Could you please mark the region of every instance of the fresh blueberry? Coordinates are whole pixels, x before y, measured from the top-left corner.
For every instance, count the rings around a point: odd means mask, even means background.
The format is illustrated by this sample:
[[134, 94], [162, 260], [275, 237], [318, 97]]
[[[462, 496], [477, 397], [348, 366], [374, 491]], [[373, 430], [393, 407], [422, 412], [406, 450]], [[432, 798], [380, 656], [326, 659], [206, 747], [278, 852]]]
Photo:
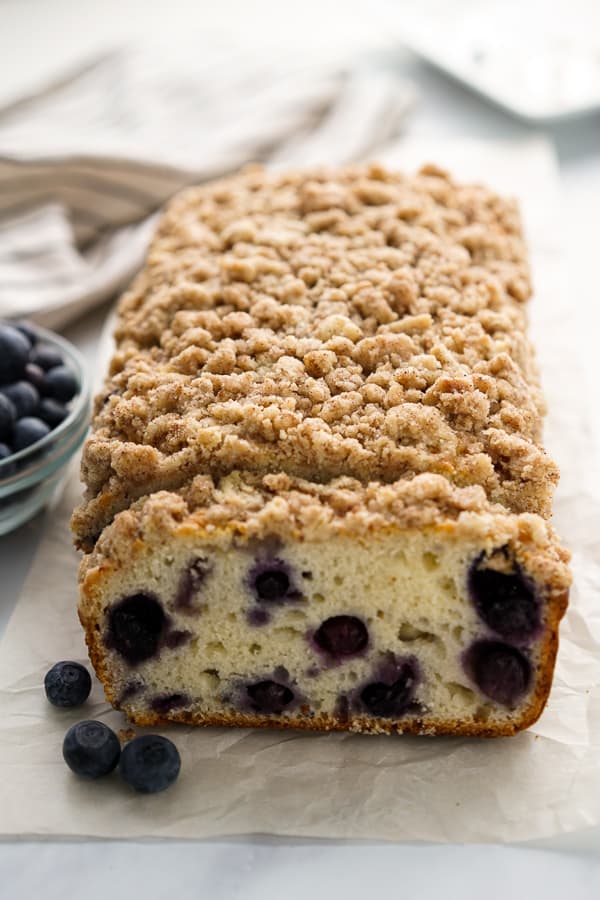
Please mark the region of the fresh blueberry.
[[75, 707], [83, 704], [90, 694], [92, 683], [90, 675], [86, 668], [77, 662], [67, 661], [62, 661], [55, 664], [46, 674], [44, 684], [47, 699], [55, 706], [65, 708]]
[[265, 680], [246, 687], [247, 694], [250, 699], [252, 708], [257, 712], [262, 713], [279, 714], [294, 700], [294, 695], [291, 689], [285, 685], [271, 680]]
[[14, 327], [28, 340], [31, 347], [35, 346], [39, 339], [38, 333], [35, 327], [30, 322], [24, 321], [19, 321], [14, 323]]
[[63, 744], [63, 757], [68, 766], [75, 774], [90, 778], [98, 778], [108, 774], [116, 768], [121, 753], [119, 741], [115, 733], [103, 723], [91, 720], [85, 720], [74, 725], [67, 731]]
[[362, 621], [356, 617], [345, 615], [340, 615], [329, 618], [323, 622], [314, 635], [315, 642], [324, 651], [334, 657], [349, 656], [358, 653], [364, 649], [368, 642], [368, 630]]
[[38, 417], [53, 429], [57, 427], [68, 415], [69, 411], [65, 406], [50, 398], [44, 398], [40, 401], [37, 413]]
[[51, 430], [47, 424], [37, 417], [26, 417], [17, 421], [14, 427], [13, 434], [12, 443], [15, 452], [22, 450], [30, 446], [44, 438]]
[[193, 560], [182, 573], [177, 590], [174, 603], [175, 607], [184, 611], [194, 611], [194, 600], [210, 571], [211, 566], [206, 559], [200, 557]]
[[[12, 449], [7, 445], [3, 443], [0, 443], [0, 462], [5, 464], [0, 466], [0, 481], [13, 475], [14, 475], [17, 470], [17, 464], [13, 462], [9, 462], [3, 463], [13, 455]], [[9, 499], [0, 499], [0, 507], [7, 505], [14, 501], [15, 497], [18, 497], [20, 492], [11, 494]]]
[[406, 713], [412, 704], [416, 686], [418, 681], [416, 667], [409, 661], [403, 661], [395, 672], [393, 681], [375, 681], [368, 684], [363, 688], [360, 694], [360, 700], [363, 706], [374, 716], [384, 718], [396, 718]]
[[108, 632], [106, 638], [107, 646], [117, 652], [133, 665], [155, 656], [166, 624], [166, 617], [161, 605], [154, 596], [144, 593], [138, 593], [125, 598], [110, 610]]
[[45, 382], [45, 394], [60, 402], [65, 403], [69, 401], [74, 397], [78, 390], [78, 385], [76, 377], [68, 367], [63, 365], [60, 365], [47, 372]]
[[181, 761], [178, 750], [170, 740], [159, 735], [142, 735], [134, 739], [125, 746], [121, 755], [121, 760], [119, 769], [122, 779], [135, 790], [142, 793], [150, 794], [164, 790], [174, 783], [180, 773]]
[[60, 352], [51, 345], [44, 343], [40, 343], [32, 349], [29, 355], [29, 362], [33, 363], [38, 366], [46, 372], [63, 364], [63, 360]]
[[44, 394], [45, 390], [45, 385], [46, 373], [42, 368], [34, 363], [28, 362], [25, 367], [24, 372], [24, 378], [37, 389], [40, 394]]
[[16, 381], [21, 377], [28, 358], [30, 347], [29, 341], [15, 327], [8, 325], [0, 325], [0, 384], [5, 384]]
[[9, 438], [12, 434], [17, 417], [17, 412], [11, 400], [2, 393], [0, 393], [0, 441]]
[[531, 681], [531, 667], [525, 656], [517, 649], [501, 642], [486, 640], [480, 640], [471, 645], [465, 656], [465, 669], [482, 693], [497, 703], [513, 708], [527, 691]]
[[520, 644], [527, 644], [540, 629], [541, 622], [540, 605], [529, 582], [525, 578], [519, 569], [511, 573], [506, 573], [487, 568], [480, 568], [476, 562], [469, 574], [469, 590], [479, 616], [493, 631], [506, 640]]
[[[17, 467], [16, 463], [6, 463], [0, 467], [0, 480], [10, 477], [16, 472]], [[0, 443], [0, 463], [12, 456], [14, 451], [5, 443]], [[17, 495], [13, 493], [10, 498], [11, 503]], [[9, 501], [0, 500], [0, 506]]]
[[32, 384], [27, 381], [22, 380], [6, 386], [1, 389], [1, 393], [9, 399], [13, 404], [16, 410], [17, 418], [21, 418], [33, 415], [36, 411], [40, 399], [38, 391]]

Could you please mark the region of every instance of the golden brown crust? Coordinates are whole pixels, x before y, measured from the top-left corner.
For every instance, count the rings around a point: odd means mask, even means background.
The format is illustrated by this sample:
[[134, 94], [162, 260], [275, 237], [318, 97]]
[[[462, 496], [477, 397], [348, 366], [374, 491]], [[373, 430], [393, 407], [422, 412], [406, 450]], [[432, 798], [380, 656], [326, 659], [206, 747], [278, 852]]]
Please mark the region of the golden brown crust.
[[350, 478], [341, 478], [323, 486], [281, 474], [262, 477], [236, 472], [217, 483], [208, 476], [200, 476], [180, 492], [158, 492], [133, 504], [131, 508], [118, 514], [111, 525], [105, 528], [93, 551], [84, 557], [80, 570], [80, 580], [84, 591], [95, 582], [98, 573], [130, 564], [138, 550], [193, 533], [206, 544], [228, 548], [236, 543], [275, 537], [282, 539], [318, 542], [340, 535], [361, 539], [383, 529], [405, 530], [437, 527], [442, 531], [466, 539], [475, 538], [494, 547], [510, 545], [515, 555], [552, 595], [562, 595], [570, 584], [569, 555], [559, 544], [551, 527], [539, 516], [525, 513], [519, 516], [508, 514], [500, 505], [490, 505], [480, 487], [456, 488], [441, 476], [428, 474], [386, 485], [375, 483], [364, 485]]
[[517, 207], [482, 187], [459, 185], [431, 166], [412, 178], [373, 165], [272, 175], [257, 169], [182, 193], [172, 203], [162, 221], [142, 273], [121, 301], [116, 353], [84, 455], [83, 473], [88, 489], [86, 503], [73, 517], [78, 543], [88, 549], [115, 513], [143, 494], [180, 488], [201, 472], [219, 477], [237, 468], [260, 474], [276, 470], [321, 483], [345, 474], [358, 480], [390, 482], [424, 472], [439, 473], [458, 486], [480, 484], [490, 501], [502, 503], [507, 509], [548, 515], [558, 470], [539, 445], [543, 407], [532, 350], [526, 337], [524, 304], [531, 291]]

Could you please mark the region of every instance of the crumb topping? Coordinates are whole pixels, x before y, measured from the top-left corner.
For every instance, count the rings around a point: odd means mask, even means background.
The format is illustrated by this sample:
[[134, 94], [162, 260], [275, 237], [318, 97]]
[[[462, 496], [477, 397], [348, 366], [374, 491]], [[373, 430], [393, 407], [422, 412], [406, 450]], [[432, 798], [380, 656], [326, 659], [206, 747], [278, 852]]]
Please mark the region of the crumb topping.
[[170, 540], [202, 537], [204, 544], [226, 549], [237, 544], [247, 545], [257, 541], [292, 540], [323, 542], [334, 536], [348, 536], [363, 540], [385, 528], [409, 529], [442, 528], [444, 536], [476, 541], [479, 546], [513, 546], [516, 555], [526, 559], [528, 569], [551, 593], [562, 594], [569, 585], [568, 552], [559, 546], [552, 529], [545, 520], [534, 514], [509, 515], [501, 505], [490, 504], [480, 486], [457, 488], [441, 475], [427, 474], [389, 484], [374, 482], [366, 484], [348, 477], [337, 478], [324, 486], [282, 474], [262, 476], [234, 472], [217, 482], [210, 476], [198, 476], [179, 492], [160, 491], [138, 501], [115, 517], [111, 525], [104, 529], [92, 552], [85, 557], [80, 572], [82, 582], [107, 566], [128, 567], [134, 554]]
[[510, 510], [548, 516], [558, 469], [540, 445], [543, 404], [532, 350], [526, 335], [525, 303], [531, 290], [517, 205], [479, 186], [457, 184], [444, 172], [430, 165], [411, 177], [370, 165], [279, 174], [252, 168], [230, 178], [184, 191], [173, 200], [162, 220], [142, 271], [120, 303], [116, 351], [104, 392], [97, 400], [93, 432], [85, 447], [82, 470], [88, 496], [72, 522], [79, 542], [88, 547], [115, 514], [143, 495], [184, 487], [200, 474], [220, 478], [235, 470], [260, 474], [277, 472], [323, 484], [345, 475], [362, 483], [390, 483], [429, 472], [457, 486], [479, 485], [488, 501]]

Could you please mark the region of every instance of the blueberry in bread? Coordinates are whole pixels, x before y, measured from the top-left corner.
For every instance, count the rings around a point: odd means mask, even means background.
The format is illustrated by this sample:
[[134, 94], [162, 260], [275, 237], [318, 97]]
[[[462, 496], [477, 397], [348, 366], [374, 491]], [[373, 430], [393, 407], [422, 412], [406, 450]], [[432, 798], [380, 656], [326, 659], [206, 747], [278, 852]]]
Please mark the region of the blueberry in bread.
[[82, 461], [87, 495], [72, 519], [77, 542], [83, 550], [79, 612], [94, 665], [110, 701], [138, 724], [178, 722], [434, 734], [508, 735], [528, 726], [541, 714], [550, 688], [561, 620], [569, 589], [568, 557], [548, 523], [558, 469], [540, 444], [544, 408], [524, 309], [530, 292], [525, 249], [516, 205], [481, 187], [458, 184], [431, 165], [412, 178], [367, 165], [273, 175], [256, 168], [176, 196], [160, 224], [144, 269], [120, 302], [116, 350]]

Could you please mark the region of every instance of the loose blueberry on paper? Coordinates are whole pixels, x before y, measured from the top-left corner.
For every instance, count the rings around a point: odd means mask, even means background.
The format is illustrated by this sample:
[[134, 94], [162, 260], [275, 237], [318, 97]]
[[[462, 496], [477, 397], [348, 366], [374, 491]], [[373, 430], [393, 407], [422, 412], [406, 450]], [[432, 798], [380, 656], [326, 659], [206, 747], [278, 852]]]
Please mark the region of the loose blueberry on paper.
[[64, 708], [71, 708], [79, 706], [86, 701], [90, 693], [92, 684], [90, 675], [86, 668], [77, 662], [69, 661], [61, 661], [52, 666], [45, 676], [44, 685], [47, 698], [54, 706]]
[[180, 756], [178, 750], [170, 740], [159, 735], [144, 735], [135, 738], [124, 747], [121, 757], [119, 771], [123, 780], [135, 790], [141, 793], [156, 793], [166, 789], [177, 779], [181, 766]]
[[90, 720], [85, 720], [74, 725], [67, 731], [63, 744], [63, 757], [68, 766], [76, 775], [94, 779], [107, 775], [115, 769], [119, 761], [121, 751], [119, 741], [115, 733], [107, 726], [101, 722]]
[[[35, 327], [24, 322], [13, 324], [0, 324], [0, 442], [2, 446], [0, 461], [8, 459], [11, 455], [35, 444], [60, 425], [69, 414], [68, 404], [77, 393], [79, 388], [76, 376], [65, 363], [59, 351], [48, 344], [39, 342]], [[14, 473], [6, 465], [0, 468], [0, 479]]]
[[[120, 773], [123, 780], [135, 790], [141, 793], [155, 793], [166, 789], [177, 779], [181, 766], [179, 752], [171, 741], [159, 735], [146, 735], [135, 738], [126, 745], [123, 752], [118, 738], [114, 731], [102, 722], [91, 720], [85, 720], [71, 726], [64, 737], [62, 750], [64, 760], [73, 773], [83, 778], [98, 779], [110, 774], [120, 764]], [[67, 709], [81, 705], [88, 698], [91, 688], [91, 678], [86, 668], [77, 662], [69, 661], [60, 661], [50, 668], [43, 681], [47, 698], [54, 706]], [[162, 711], [190, 702], [186, 695], [171, 695], [158, 698]]]

